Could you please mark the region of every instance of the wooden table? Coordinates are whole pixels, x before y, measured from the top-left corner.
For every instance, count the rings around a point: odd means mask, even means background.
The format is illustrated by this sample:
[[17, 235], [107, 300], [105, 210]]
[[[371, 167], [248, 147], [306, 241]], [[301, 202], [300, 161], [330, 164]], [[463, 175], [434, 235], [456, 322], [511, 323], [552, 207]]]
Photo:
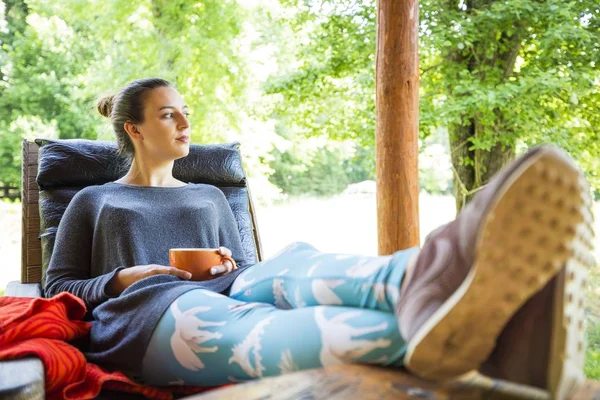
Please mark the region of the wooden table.
[[[341, 400], [356, 399], [366, 400], [375, 399], [504, 399], [550, 399], [549, 394], [543, 390], [499, 380], [493, 380], [475, 373], [468, 374], [455, 381], [442, 385], [422, 380], [410, 375], [406, 371], [372, 366], [350, 365], [303, 371], [278, 377], [263, 379], [235, 385], [205, 393], [186, 397], [185, 400], [193, 400], [242, 399], [246, 400], [293, 399], [305, 400], [322, 399], [337, 399]], [[600, 388], [598, 382], [589, 381], [575, 399], [600, 399]]]

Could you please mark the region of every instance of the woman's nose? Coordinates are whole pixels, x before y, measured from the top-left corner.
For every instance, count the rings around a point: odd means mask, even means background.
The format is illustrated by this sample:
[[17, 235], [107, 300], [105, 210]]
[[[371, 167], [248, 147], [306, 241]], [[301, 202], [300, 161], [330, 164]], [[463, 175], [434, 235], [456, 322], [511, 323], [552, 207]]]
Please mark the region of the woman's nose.
[[181, 115], [178, 119], [178, 126], [180, 129], [184, 129], [189, 128], [189, 122], [188, 118], [184, 115]]

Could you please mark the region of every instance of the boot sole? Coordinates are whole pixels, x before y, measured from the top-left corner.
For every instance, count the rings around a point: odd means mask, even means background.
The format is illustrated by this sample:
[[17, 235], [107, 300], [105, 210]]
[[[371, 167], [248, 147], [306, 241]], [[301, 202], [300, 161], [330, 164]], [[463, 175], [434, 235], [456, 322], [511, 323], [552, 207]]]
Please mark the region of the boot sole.
[[554, 301], [552, 328], [552, 339], [550, 353], [550, 362], [548, 366], [548, 389], [554, 399], [566, 399], [572, 397], [585, 380], [584, 372], [585, 356], [585, 316], [584, 307], [588, 270], [585, 264], [576, 259], [569, 261], [557, 278]]
[[551, 392], [561, 396], [573, 390], [583, 379], [583, 300], [587, 269], [593, 266], [593, 220], [589, 187], [579, 169], [568, 156], [552, 148], [541, 151], [525, 161], [502, 186], [482, 222], [476, 245], [475, 261], [468, 275], [461, 285], [423, 325], [408, 344], [405, 365], [410, 371], [424, 378], [435, 380], [451, 379], [477, 368], [485, 361], [494, 348], [496, 340], [505, 325], [518, 309], [566, 266], [566, 285], [557, 285], [566, 289], [556, 297], [553, 307], [555, 318], [549, 372]]

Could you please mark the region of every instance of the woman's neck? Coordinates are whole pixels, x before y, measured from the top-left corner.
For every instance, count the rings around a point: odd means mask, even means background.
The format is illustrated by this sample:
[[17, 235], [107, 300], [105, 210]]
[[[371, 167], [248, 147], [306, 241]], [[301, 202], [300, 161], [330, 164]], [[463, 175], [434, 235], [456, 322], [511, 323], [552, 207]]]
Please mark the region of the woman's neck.
[[140, 186], [171, 187], [181, 186], [185, 185], [185, 183], [174, 178], [172, 173], [174, 161], [149, 163], [145, 162], [143, 163], [134, 158], [130, 168], [126, 175], [114, 182]]

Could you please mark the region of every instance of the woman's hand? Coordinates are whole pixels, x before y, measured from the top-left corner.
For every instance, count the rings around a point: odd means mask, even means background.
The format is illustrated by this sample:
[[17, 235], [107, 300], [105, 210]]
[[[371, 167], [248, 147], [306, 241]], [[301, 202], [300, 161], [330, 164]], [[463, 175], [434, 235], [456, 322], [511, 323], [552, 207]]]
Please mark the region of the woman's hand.
[[[225, 274], [237, 269], [237, 265], [229, 260], [223, 260], [223, 264], [211, 267], [210, 274], [214, 276], [214, 275]], [[225, 247], [219, 247], [217, 251], [222, 256], [228, 257], [232, 257], [232, 253], [231, 250]]]
[[161, 274], [166, 274], [176, 276], [182, 279], [188, 280], [193, 276], [189, 272], [173, 267], [155, 264], [148, 265], [140, 265], [128, 268], [118, 271], [108, 283], [108, 291], [111, 296], [118, 296], [128, 287], [140, 280], [150, 276]]

